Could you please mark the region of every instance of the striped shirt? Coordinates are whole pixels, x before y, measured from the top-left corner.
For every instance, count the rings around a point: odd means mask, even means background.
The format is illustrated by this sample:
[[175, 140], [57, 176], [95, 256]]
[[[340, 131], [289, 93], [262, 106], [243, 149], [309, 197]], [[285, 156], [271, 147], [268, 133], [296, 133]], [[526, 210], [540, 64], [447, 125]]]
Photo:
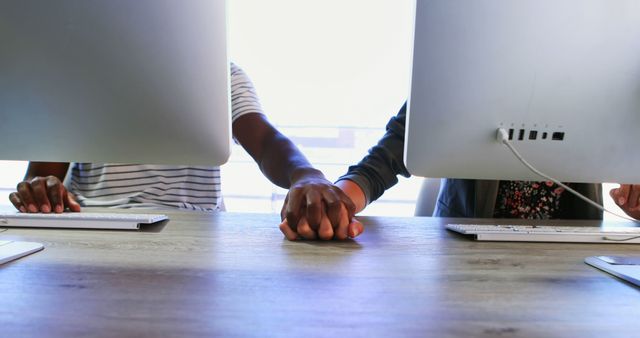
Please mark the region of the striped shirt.
[[[107, 164], [101, 163], [73, 163], [68, 189], [75, 195], [82, 206], [91, 207], [136, 208], [174, 208], [207, 211], [222, 210], [220, 167], [159, 165]], [[231, 94], [232, 122], [247, 113], [262, 113], [262, 109], [252, 82], [240, 68], [231, 62]]]

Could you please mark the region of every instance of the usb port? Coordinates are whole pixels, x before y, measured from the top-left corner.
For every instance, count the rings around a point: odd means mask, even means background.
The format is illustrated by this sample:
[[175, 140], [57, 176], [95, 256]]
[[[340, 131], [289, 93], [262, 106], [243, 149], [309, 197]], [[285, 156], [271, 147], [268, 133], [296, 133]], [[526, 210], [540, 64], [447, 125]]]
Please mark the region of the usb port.
[[532, 129], [529, 133], [529, 140], [536, 140], [537, 138], [537, 133], [538, 135], [537, 131], [533, 130]]
[[509, 137], [508, 135], [509, 140], [513, 140], [514, 133], [514, 129], [512, 128], [510, 129], [509, 130]]
[[520, 129], [519, 131], [518, 140], [522, 141], [523, 140], [524, 140], [525, 131], [524, 129]]
[[552, 135], [552, 140], [556, 140], [559, 141], [564, 140], [565, 133], [563, 132], [554, 132]]

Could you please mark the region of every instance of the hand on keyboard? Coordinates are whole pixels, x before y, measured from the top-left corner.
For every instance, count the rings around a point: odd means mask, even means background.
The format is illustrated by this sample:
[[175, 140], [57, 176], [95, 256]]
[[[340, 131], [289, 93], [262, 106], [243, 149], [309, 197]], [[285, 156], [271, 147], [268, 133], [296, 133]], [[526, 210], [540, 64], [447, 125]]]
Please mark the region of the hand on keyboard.
[[36, 177], [28, 181], [22, 181], [17, 186], [17, 191], [10, 194], [9, 198], [12, 203], [20, 212], [29, 213], [36, 213], [40, 212], [47, 213], [53, 212], [57, 213], [61, 213], [66, 210], [74, 212], [78, 212], [82, 209], [73, 194], [69, 193], [60, 180], [54, 176], [48, 176], [46, 177]]
[[610, 195], [618, 206], [628, 215], [636, 219], [640, 219], [640, 185], [621, 184], [619, 188], [612, 189], [610, 192]]

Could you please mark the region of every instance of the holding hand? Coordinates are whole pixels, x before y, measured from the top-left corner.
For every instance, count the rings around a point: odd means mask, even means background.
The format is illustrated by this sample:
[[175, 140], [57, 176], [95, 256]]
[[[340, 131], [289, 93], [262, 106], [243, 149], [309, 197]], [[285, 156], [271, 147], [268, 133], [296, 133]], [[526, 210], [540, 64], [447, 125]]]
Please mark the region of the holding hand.
[[295, 240], [299, 238], [312, 240], [314, 239], [329, 240], [333, 239], [342, 240], [355, 237], [361, 234], [364, 230], [363, 224], [354, 218], [354, 214], [362, 210], [365, 205], [365, 198], [361, 188], [351, 181], [345, 180], [333, 185], [322, 176], [303, 180], [293, 185], [285, 201], [282, 211], [282, 217], [283, 221], [280, 225], [280, 229], [288, 240]]
[[343, 205], [340, 212], [340, 222], [334, 227], [325, 214], [323, 214], [319, 227], [316, 231], [310, 226], [305, 217], [301, 218], [294, 231], [285, 218], [279, 227], [282, 232], [289, 241], [300, 239], [315, 240], [315, 239], [328, 240], [334, 239], [339, 240], [345, 240], [349, 238], [355, 238], [365, 230], [363, 224], [353, 217], [350, 222], [345, 208]]
[[[297, 226], [300, 225], [308, 226], [313, 232], [322, 231], [318, 234], [322, 239], [330, 235], [329, 239], [333, 237], [334, 231], [340, 224], [346, 222], [354, 216], [355, 212], [355, 206], [351, 199], [341, 189], [330, 182], [319, 171], [315, 174], [307, 174], [302, 178], [298, 180], [291, 186], [284, 203], [281, 213], [282, 219], [287, 221], [287, 223], [293, 232], [297, 232]], [[303, 226], [303, 232], [308, 231]]]
[[618, 206], [628, 215], [636, 219], [640, 219], [640, 185], [621, 184], [619, 188], [612, 189], [610, 192], [610, 195]]
[[10, 193], [9, 198], [12, 203], [20, 212], [35, 213], [41, 212], [46, 213], [54, 212], [61, 213], [67, 209], [74, 212], [78, 212], [82, 209], [73, 194], [69, 193], [60, 180], [55, 176], [48, 176], [46, 177], [36, 177], [28, 181], [22, 181], [17, 186], [17, 192]]

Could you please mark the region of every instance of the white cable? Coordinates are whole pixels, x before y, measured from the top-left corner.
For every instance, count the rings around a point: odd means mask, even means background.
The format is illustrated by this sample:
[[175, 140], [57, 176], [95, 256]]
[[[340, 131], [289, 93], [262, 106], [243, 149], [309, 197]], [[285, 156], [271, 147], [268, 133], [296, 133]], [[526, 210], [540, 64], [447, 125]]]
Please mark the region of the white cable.
[[522, 163], [530, 170], [536, 174], [546, 179], [555, 183], [559, 186], [572, 193], [576, 196], [581, 199], [600, 210], [621, 218], [635, 222], [640, 223], [640, 221], [627, 216], [616, 213], [607, 209], [576, 191], [565, 184], [548, 175], [545, 174], [538, 170], [526, 161], [523, 157], [513, 146], [509, 140], [507, 132], [504, 128], [499, 128], [497, 135], [497, 140], [508, 147], [511, 151], [518, 159]]

